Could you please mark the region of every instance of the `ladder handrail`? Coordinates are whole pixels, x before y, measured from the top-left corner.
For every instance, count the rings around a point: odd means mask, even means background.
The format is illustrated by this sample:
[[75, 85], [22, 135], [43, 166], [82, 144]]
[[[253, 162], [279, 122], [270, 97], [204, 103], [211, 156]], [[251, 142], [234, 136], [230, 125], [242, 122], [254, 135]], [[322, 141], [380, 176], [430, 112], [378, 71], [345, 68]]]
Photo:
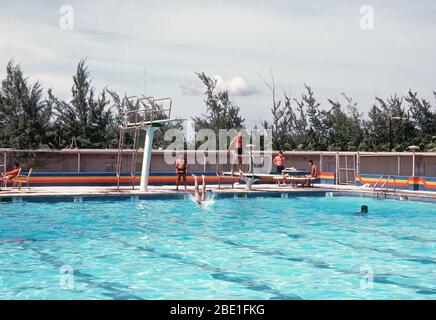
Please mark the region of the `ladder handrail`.
[[135, 186], [136, 170], [136, 165], [137, 157], [139, 149], [139, 144], [140, 128], [135, 128], [134, 135], [133, 148], [133, 152], [131, 160], [131, 172], [130, 172], [132, 180], [132, 188], [134, 191]]
[[122, 127], [120, 130], [119, 142], [119, 146], [117, 158], [116, 172], [117, 180], [117, 187], [119, 190], [120, 186], [120, 183], [122, 167], [122, 160], [124, 145], [125, 131]]
[[376, 188], [377, 186], [383, 178], [387, 178], [386, 177], [385, 175], [382, 175], [374, 185], [373, 189], [374, 193], [376, 192]]
[[[382, 179], [385, 179], [383, 183], [380, 188], [380, 192], [386, 191], [384, 192], [389, 192], [389, 184], [388, 184], [390, 180], [393, 180], [394, 184], [394, 195], [396, 192], [396, 180], [395, 176], [392, 176], [382, 175], [373, 187], [374, 195], [378, 194], [376, 189], [378, 185]], [[383, 189], [386, 187], [386, 190]]]
[[389, 185], [388, 184], [391, 179], [394, 181], [394, 194], [396, 191], [396, 181], [395, 176], [388, 176], [386, 180], [381, 187], [381, 191], [383, 191], [383, 190], [386, 185], [386, 190], [388, 193], [389, 189]]

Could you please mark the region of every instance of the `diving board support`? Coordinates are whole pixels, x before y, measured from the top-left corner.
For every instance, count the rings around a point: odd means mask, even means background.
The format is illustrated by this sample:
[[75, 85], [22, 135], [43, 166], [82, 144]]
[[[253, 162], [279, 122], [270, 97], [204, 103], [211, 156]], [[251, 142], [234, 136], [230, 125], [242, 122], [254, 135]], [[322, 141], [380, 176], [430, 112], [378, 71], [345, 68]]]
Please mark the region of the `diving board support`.
[[143, 122], [142, 124], [145, 128], [146, 134], [144, 147], [142, 168], [141, 172], [140, 191], [143, 192], [147, 191], [149, 181], [149, 177], [151, 161], [153, 145], [154, 133], [165, 124], [177, 122], [184, 121], [184, 119], [165, 119], [161, 120], [157, 120], [152, 122]]
[[141, 173], [140, 190], [141, 192], [147, 191], [149, 180], [149, 176], [151, 160], [153, 143], [154, 133], [159, 127], [149, 126], [146, 130], [146, 135], [144, 147], [143, 158], [142, 169]]
[[252, 187], [253, 183], [257, 182], [258, 181], [260, 180], [255, 178], [242, 177], [241, 180], [243, 180], [245, 182], [245, 186], [247, 191], [252, 191]]

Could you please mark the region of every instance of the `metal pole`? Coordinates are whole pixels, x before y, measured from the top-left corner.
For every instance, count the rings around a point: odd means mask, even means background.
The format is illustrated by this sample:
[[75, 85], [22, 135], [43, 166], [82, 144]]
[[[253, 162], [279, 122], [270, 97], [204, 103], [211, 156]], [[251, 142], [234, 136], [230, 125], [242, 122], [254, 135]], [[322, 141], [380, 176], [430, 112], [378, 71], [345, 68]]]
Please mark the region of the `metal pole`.
[[6, 173], [7, 167], [7, 154], [5, 151], [4, 156], [4, 164], [3, 162], [4, 166], [4, 170]]
[[392, 118], [390, 115], [389, 120], [389, 152], [393, 151], [392, 150]]
[[399, 154], [397, 159], [398, 167], [398, 176], [402, 175], [401, 174], [401, 158]]
[[348, 185], [349, 180], [348, 169], [348, 155], [345, 155], [345, 166], [346, 170], [345, 168], [346, 178], [346, 182]]
[[340, 183], [339, 179], [340, 181], [339, 165], [339, 154], [337, 151], [336, 156], [336, 184], [339, 185]]
[[151, 160], [152, 152], [152, 148], [154, 133], [154, 132], [159, 128], [151, 126], [147, 128], [146, 132], [146, 136], [143, 153], [143, 159], [141, 175], [140, 190], [141, 191], [147, 191], [148, 184], [149, 180], [149, 175]]
[[356, 155], [356, 160], [355, 175], [360, 175], [360, 154], [358, 151]]
[[321, 151], [320, 156], [320, 165], [319, 172], [322, 173], [323, 171], [323, 155]]
[[78, 152], [78, 161], [77, 168], [77, 172], [80, 173], [81, 169], [81, 155], [79, 150]]
[[413, 164], [412, 173], [412, 177], [415, 177], [415, 165], [416, 163], [415, 150], [413, 150]]
[[145, 65], [144, 72], [144, 95], [146, 98], [147, 94], [147, 68]]

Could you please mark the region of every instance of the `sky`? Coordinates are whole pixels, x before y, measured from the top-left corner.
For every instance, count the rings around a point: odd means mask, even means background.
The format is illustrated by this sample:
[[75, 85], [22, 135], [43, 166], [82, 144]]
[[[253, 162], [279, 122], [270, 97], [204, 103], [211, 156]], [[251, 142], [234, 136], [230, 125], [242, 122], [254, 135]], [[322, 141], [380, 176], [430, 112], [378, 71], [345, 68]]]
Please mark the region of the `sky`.
[[[61, 98], [67, 99], [71, 96], [72, 76], [80, 59], [85, 58], [92, 74], [94, 86], [99, 90], [108, 87], [128, 96], [143, 94], [174, 98], [173, 115], [188, 118], [204, 113], [203, 88], [195, 73], [202, 72], [216, 77], [219, 89], [230, 91], [232, 101], [239, 106], [249, 127], [271, 119], [271, 92], [261, 79], [269, 80], [273, 71], [279, 97], [284, 93], [299, 99], [305, 83], [309, 84], [324, 107], [328, 98], [341, 101], [342, 92], [353, 98], [361, 112], [367, 112], [372, 105], [376, 95], [386, 97], [396, 93], [403, 95], [410, 89], [418, 91], [425, 98], [432, 99], [432, 92], [436, 90], [436, 2], [432, 0], [409, 1], [403, 0], [374, 0], [370, 1], [342, 0], [273, 0], [265, 1], [251, 0], [119, 1], [109, 0], [48, 1], [0, 0], [0, 78], [4, 77], [6, 64], [12, 59], [20, 64], [31, 81], [39, 81]], [[147, 70], [147, 80], [145, 85], [145, 66]]]

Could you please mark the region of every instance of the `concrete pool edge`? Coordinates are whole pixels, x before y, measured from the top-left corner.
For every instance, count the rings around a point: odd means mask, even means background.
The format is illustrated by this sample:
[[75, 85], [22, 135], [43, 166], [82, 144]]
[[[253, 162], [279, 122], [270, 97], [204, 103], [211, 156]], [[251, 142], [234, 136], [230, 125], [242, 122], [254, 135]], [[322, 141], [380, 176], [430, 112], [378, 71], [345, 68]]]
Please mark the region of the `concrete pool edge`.
[[[72, 187], [35, 187], [28, 191], [26, 190], [19, 191], [13, 190], [9, 191], [0, 191], [0, 203], [21, 202], [68, 202], [97, 201], [102, 200], [111, 201], [121, 200], [121, 201], [177, 199], [185, 199], [194, 192], [192, 187], [188, 188], [188, 192], [182, 191], [176, 191], [173, 186], [169, 187], [150, 187], [149, 192], [145, 193], [129, 188], [123, 188], [119, 190], [115, 188], [101, 187], [88, 187], [84, 188]], [[240, 186], [236, 188], [232, 189], [228, 187], [222, 188], [213, 185], [208, 187], [208, 194], [213, 194], [216, 199], [232, 198], [275, 197], [318, 196], [344, 196], [374, 198], [374, 194], [372, 189], [357, 188], [352, 186], [342, 186], [318, 185], [312, 188], [302, 188], [282, 187], [267, 185], [257, 185], [255, 190], [248, 191]], [[432, 192], [400, 191], [381, 193], [377, 199], [418, 201], [436, 203], [436, 193]]]

